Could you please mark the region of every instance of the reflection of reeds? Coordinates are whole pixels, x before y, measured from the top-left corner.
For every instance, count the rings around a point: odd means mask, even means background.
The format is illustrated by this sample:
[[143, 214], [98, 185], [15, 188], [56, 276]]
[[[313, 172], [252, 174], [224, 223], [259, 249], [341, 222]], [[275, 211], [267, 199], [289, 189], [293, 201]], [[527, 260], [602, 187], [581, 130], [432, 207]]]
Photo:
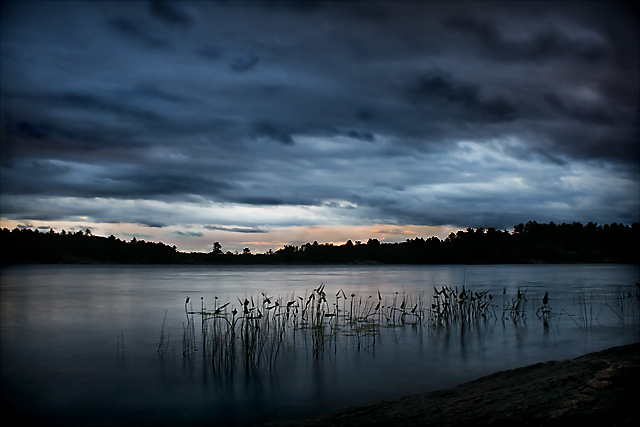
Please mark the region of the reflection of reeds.
[[[455, 326], [464, 331], [488, 321], [498, 319], [494, 297], [488, 291], [476, 292], [464, 286], [460, 289], [443, 285], [439, 290], [435, 287], [430, 303], [426, 304], [423, 296], [401, 293], [367, 295], [347, 294], [341, 289], [335, 293], [335, 299], [327, 294], [326, 287], [322, 284], [301, 296], [272, 297], [264, 293], [259, 297], [238, 298], [238, 305], [234, 307], [230, 301], [223, 304], [215, 297], [213, 309], [207, 309], [202, 298], [200, 311], [189, 310], [185, 302], [187, 322], [183, 327], [183, 355], [188, 356], [197, 351], [194, 315], [201, 316], [202, 357], [210, 362], [215, 372], [230, 373], [238, 366], [243, 366], [246, 372], [263, 368], [273, 368], [283, 350], [306, 349], [315, 360], [336, 352], [341, 348], [350, 348], [356, 351], [364, 351], [376, 346], [382, 329], [410, 327], [419, 330], [424, 327], [447, 329]], [[546, 330], [550, 317], [558, 315], [558, 324], [565, 313], [580, 329], [588, 326], [593, 320], [593, 297], [588, 301], [583, 292], [577, 294], [574, 301], [580, 314], [571, 314], [563, 309], [555, 314], [549, 304], [549, 295], [546, 291], [537, 311], [529, 310], [541, 319]], [[527, 292], [518, 289], [514, 295], [508, 295], [505, 288], [502, 304], [502, 319], [509, 318], [516, 323], [526, 324]], [[629, 300], [620, 290], [601, 306], [595, 317], [596, 322], [603, 311], [610, 310], [622, 320]], [[166, 312], [157, 349], [162, 353], [167, 351], [169, 339], [165, 334]], [[539, 300], [534, 293], [533, 300]], [[402, 337], [402, 331], [395, 342]]]
[[167, 311], [165, 311], [165, 313], [161, 330], [159, 343], [158, 348], [158, 352], [166, 353], [168, 350], [170, 339], [170, 334], [165, 335], [165, 326]]
[[192, 311], [190, 312], [186, 311], [189, 299], [188, 297], [185, 304], [185, 308], [187, 320], [187, 325], [183, 325], [183, 355], [188, 356], [197, 351], [196, 343], [195, 330], [193, 318], [193, 314], [196, 314]]
[[122, 330], [121, 330], [119, 335], [117, 337], [117, 348], [116, 357], [117, 363], [121, 363], [124, 362], [124, 334]]
[[122, 329], [120, 335], [117, 336], [117, 354], [119, 355], [124, 354], [124, 337]]
[[[203, 356], [210, 359], [216, 371], [231, 371], [238, 361], [247, 369], [256, 369], [263, 366], [273, 367], [284, 346], [296, 346], [297, 335], [303, 335], [304, 343], [309, 343], [311, 353], [314, 359], [320, 358], [330, 348], [337, 352], [338, 344], [351, 346], [358, 351], [368, 349], [375, 345], [381, 328], [394, 328], [410, 326], [417, 328], [438, 323], [433, 316], [433, 311], [425, 308], [423, 297], [396, 293], [384, 297], [378, 290], [377, 295], [360, 296], [353, 293], [348, 295], [341, 289], [335, 295], [335, 302], [329, 300], [325, 286], [321, 285], [303, 296], [279, 297], [269, 297], [264, 293], [258, 298], [238, 299], [239, 307], [234, 307], [229, 302], [219, 305], [217, 296], [212, 311], [206, 308], [202, 299], [200, 312], [190, 311], [185, 303], [187, 323], [183, 325], [183, 355], [188, 356], [197, 350], [193, 315], [200, 315], [202, 319], [201, 332]], [[463, 315], [465, 319], [486, 315], [489, 303], [485, 292], [475, 293], [463, 288], [462, 295], [446, 287], [448, 297], [455, 297], [459, 302], [455, 309], [447, 314], [450, 320]], [[166, 312], [158, 347], [158, 352], [165, 352], [169, 338], [165, 334]]]

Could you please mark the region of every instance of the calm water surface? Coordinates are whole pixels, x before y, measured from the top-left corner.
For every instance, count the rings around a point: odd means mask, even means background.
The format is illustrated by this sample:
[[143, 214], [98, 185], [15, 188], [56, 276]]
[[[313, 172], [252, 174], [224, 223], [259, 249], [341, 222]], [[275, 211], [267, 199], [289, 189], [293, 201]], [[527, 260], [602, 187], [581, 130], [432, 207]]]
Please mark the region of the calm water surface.
[[[625, 265], [513, 265], [504, 266], [9, 266], [1, 269], [1, 382], [3, 403], [25, 420], [50, 425], [247, 425], [285, 418], [307, 416], [388, 398], [449, 387], [500, 370], [548, 360], [568, 358], [614, 346], [640, 341], [640, 323], [637, 298], [640, 267]], [[294, 300], [322, 284], [331, 298], [339, 290], [376, 299], [378, 291], [387, 299], [408, 293], [430, 303], [434, 286], [467, 287], [474, 291], [489, 291], [493, 297], [492, 315], [487, 320], [470, 325], [439, 328], [411, 326], [381, 329], [374, 345], [358, 348], [348, 336], [314, 360], [305, 339], [305, 331], [296, 332], [297, 343], [282, 350], [273, 368], [247, 373], [239, 368], [231, 375], [215, 371], [201, 350], [187, 358], [182, 355], [186, 296], [190, 297], [193, 309], [228, 302], [239, 308], [238, 298], [258, 298], [262, 293]], [[526, 316], [515, 322], [508, 316], [502, 319], [503, 308], [519, 289], [527, 295]], [[536, 314], [546, 291], [553, 314], [546, 327]], [[157, 351], [165, 313], [165, 330], [169, 345], [162, 354]]]

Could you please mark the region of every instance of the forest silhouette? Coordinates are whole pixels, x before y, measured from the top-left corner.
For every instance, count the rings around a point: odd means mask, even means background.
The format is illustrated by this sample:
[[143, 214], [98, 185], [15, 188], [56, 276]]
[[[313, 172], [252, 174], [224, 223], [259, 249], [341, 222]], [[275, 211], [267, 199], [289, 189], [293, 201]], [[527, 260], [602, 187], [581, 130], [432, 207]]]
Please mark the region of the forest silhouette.
[[442, 240], [437, 237], [407, 239], [403, 242], [382, 243], [376, 239], [355, 243], [350, 240], [343, 245], [308, 243], [301, 246], [286, 245], [280, 249], [262, 254], [252, 254], [250, 248], [246, 248], [240, 253], [225, 252], [220, 242], [213, 242], [211, 253], [179, 252], [177, 247], [133, 238], [128, 242], [113, 236], [105, 237], [93, 235], [90, 230], [71, 232], [62, 231], [58, 233], [51, 229], [47, 232], [27, 228], [1, 229], [2, 265], [31, 263], [128, 264], [382, 264], [503, 264], [526, 263], [639, 263], [640, 224], [636, 222], [629, 226], [615, 223], [605, 225], [573, 223], [569, 224], [539, 223], [531, 221], [514, 226], [513, 231], [478, 228], [469, 228], [451, 234]]

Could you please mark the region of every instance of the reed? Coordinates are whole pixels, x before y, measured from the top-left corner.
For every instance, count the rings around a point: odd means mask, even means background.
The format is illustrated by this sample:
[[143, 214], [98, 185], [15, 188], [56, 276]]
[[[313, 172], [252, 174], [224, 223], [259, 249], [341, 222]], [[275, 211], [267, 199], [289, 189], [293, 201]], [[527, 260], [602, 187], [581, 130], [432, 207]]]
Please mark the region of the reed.
[[[382, 329], [398, 328], [400, 333], [394, 341], [398, 342], [408, 327], [419, 332], [422, 328], [445, 328], [459, 327], [462, 332], [469, 327], [478, 327], [484, 322], [510, 319], [515, 322], [526, 322], [527, 309], [541, 319], [546, 331], [551, 317], [567, 315], [581, 329], [594, 322], [592, 306], [593, 298], [588, 301], [584, 293], [578, 293], [575, 300], [579, 314], [571, 314], [563, 309], [558, 312], [551, 310], [549, 292], [545, 292], [538, 310], [528, 308], [528, 292], [518, 289], [514, 295], [507, 295], [506, 288], [503, 292], [501, 317], [496, 311], [499, 307], [490, 291], [474, 291], [465, 286], [461, 288], [448, 286], [435, 287], [429, 301], [423, 294], [415, 295], [397, 292], [386, 294], [379, 292], [369, 295], [348, 294], [342, 289], [329, 295], [324, 284], [301, 295], [269, 296], [263, 292], [259, 297], [248, 296], [237, 298], [237, 305], [229, 301], [223, 303], [215, 296], [213, 309], [208, 309], [202, 297], [200, 311], [190, 310], [189, 297], [185, 303], [186, 323], [183, 323], [183, 353], [187, 358], [197, 351], [194, 315], [202, 317], [200, 334], [202, 357], [210, 363], [216, 373], [231, 373], [239, 366], [247, 372], [263, 369], [274, 369], [283, 351], [298, 351], [303, 348], [315, 360], [348, 348], [358, 351], [372, 350], [379, 342]], [[595, 317], [596, 322], [603, 311], [614, 311], [622, 320], [630, 301], [640, 301], [640, 297], [628, 298], [629, 291], [619, 291], [601, 306]], [[168, 349], [169, 335], [165, 333], [166, 311], [157, 351], [164, 354]], [[534, 294], [533, 300], [538, 301], [538, 296]]]
[[640, 291], [634, 295], [634, 286], [616, 286], [613, 291], [602, 293], [591, 292], [587, 294], [582, 289], [573, 294], [573, 309], [568, 310], [563, 308], [556, 312], [550, 307], [548, 293], [545, 294], [542, 300], [542, 304], [535, 313], [546, 328], [550, 319], [557, 316], [558, 320], [555, 326], [559, 326], [561, 321], [564, 316], [568, 317], [578, 328], [585, 329], [597, 324], [628, 323], [637, 323], [640, 315]]
[[183, 322], [183, 355], [188, 356], [192, 355], [197, 350], [195, 329], [193, 315], [196, 314], [192, 311], [187, 311], [187, 305], [189, 302], [189, 296], [185, 303], [185, 312], [187, 320], [186, 326]]
[[165, 353], [168, 351], [170, 340], [170, 332], [169, 334], [165, 334], [165, 327], [167, 312], [167, 310], [165, 310], [162, 327], [161, 329], [159, 342], [157, 351], [160, 353]]
[[471, 323], [481, 319], [487, 319], [495, 316], [495, 306], [493, 303], [493, 297], [488, 291], [478, 292], [474, 292], [464, 287], [459, 291], [455, 288], [444, 286], [439, 290], [434, 286], [434, 294], [432, 298], [429, 321], [432, 325], [442, 327], [456, 323]]
[[[191, 310], [188, 297], [185, 303], [186, 324], [183, 322], [183, 354], [188, 357], [197, 351], [194, 315], [201, 315], [201, 335], [203, 356], [210, 361], [215, 371], [231, 372], [239, 361], [246, 370], [254, 370], [263, 367], [273, 368], [282, 349], [296, 347], [301, 338], [314, 359], [319, 359], [330, 349], [337, 353], [339, 344], [352, 347], [358, 351], [369, 349], [376, 345], [381, 328], [399, 328], [409, 326], [420, 328], [434, 322], [425, 306], [423, 295], [398, 294], [382, 295], [379, 291], [373, 295], [348, 295], [340, 288], [331, 303], [325, 287], [322, 283], [318, 288], [305, 292], [304, 296], [271, 297], [264, 293], [258, 298], [251, 297], [239, 298], [237, 307], [229, 303], [219, 304], [219, 299], [215, 296], [213, 309], [207, 309], [202, 298], [199, 312]], [[466, 294], [466, 288], [460, 297], [456, 291], [446, 288], [448, 295], [454, 295], [464, 303], [454, 312], [450, 313], [450, 319], [465, 312], [465, 318], [486, 314], [486, 304], [482, 301], [486, 293]], [[158, 352], [167, 352], [169, 336], [165, 334], [166, 312], [158, 346]], [[467, 306], [476, 302], [477, 307]]]

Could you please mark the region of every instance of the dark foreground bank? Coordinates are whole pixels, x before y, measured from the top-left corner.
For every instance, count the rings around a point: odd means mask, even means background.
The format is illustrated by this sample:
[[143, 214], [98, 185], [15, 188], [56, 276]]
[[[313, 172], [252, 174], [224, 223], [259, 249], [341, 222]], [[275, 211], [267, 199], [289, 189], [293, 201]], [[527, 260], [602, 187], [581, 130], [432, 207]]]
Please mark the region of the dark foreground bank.
[[640, 420], [637, 397], [640, 391], [640, 342], [589, 354], [573, 359], [540, 363], [517, 369], [499, 372], [450, 389], [395, 399], [365, 406], [351, 408], [309, 419], [284, 421], [266, 424], [271, 427], [298, 426], [457, 426], [554, 426], [585, 425], [610, 426], [637, 425]]

